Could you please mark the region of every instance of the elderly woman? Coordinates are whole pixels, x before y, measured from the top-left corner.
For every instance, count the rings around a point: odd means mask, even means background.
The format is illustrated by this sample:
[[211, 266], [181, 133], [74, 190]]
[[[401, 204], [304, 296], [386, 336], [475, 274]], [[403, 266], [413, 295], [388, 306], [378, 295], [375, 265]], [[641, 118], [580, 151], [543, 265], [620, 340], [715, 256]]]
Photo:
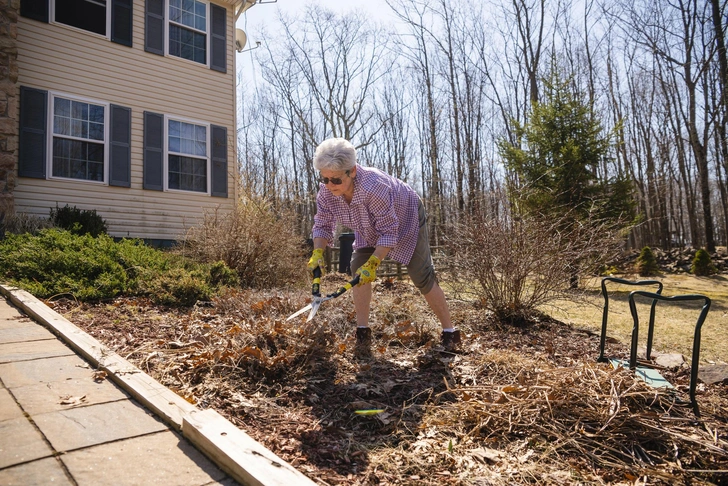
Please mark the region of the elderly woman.
[[351, 271], [360, 276], [360, 283], [352, 289], [357, 323], [356, 337], [358, 346], [369, 346], [371, 342], [371, 330], [368, 323], [372, 291], [371, 284], [376, 278], [376, 269], [386, 256], [406, 266], [410, 278], [423, 295], [442, 325], [442, 346], [450, 352], [460, 343], [460, 332], [453, 328], [447, 303], [443, 292], [437, 281], [431, 256], [424, 206], [415, 191], [405, 183], [376, 169], [358, 165], [354, 146], [342, 137], [324, 140], [316, 149], [313, 164], [320, 174], [320, 187], [317, 197], [317, 210], [313, 229], [314, 251], [308, 263], [309, 272], [324, 265], [323, 252], [327, 245], [332, 245], [335, 227], [339, 223], [355, 231], [354, 251], [351, 260]]

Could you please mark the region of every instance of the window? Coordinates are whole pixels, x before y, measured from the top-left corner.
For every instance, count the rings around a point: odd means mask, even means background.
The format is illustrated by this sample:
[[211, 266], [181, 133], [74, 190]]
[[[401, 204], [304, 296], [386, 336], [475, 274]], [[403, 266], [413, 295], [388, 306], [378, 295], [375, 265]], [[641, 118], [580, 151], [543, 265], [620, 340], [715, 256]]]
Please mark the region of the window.
[[168, 176], [167, 183], [168, 189], [208, 193], [209, 154], [208, 149], [208, 126], [195, 124], [172, 119], [168, 119], [167, 132], [167, 172]]
[[99, 34], [107, 37], [107, 26], [110, 22], [110, 10], [107, 6], [107, 0], [54, 0], [53, 5], [55, 22], [61, 23]]
[[107, 125], [107, 105], [52, 95], [51, 101], [51, 120], [52, 125], [51, 162], [50, 172], [52, 177], [104, 182], [105, 176]]
[[207, 4], [196, 0], [169, 0], [169, 45], [168, 50], [169, 54], [203, 64], [207, 64]]
[[[228, 11], [226, 7], [197, 0], [145, 0], [144, 40], [144, 48], [146, 52], [162, 56], [175, 56], [198, 63], [218, 72], [227, 73], [228, 26]], [[111, 0], [118, 2], [123, 0]]]

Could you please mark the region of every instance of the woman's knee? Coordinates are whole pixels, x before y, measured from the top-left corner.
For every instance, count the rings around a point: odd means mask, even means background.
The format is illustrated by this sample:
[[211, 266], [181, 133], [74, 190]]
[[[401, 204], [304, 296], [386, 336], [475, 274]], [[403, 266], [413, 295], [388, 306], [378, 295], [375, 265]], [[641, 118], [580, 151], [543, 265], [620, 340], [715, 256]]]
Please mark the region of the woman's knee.
[[435, 275], [434, 267], [430, 266], [425, 272], [408, 272], [412, 281], [416, 288], [420, 291], [423, 296], [429, 293], [437, 282], [436, 273]]

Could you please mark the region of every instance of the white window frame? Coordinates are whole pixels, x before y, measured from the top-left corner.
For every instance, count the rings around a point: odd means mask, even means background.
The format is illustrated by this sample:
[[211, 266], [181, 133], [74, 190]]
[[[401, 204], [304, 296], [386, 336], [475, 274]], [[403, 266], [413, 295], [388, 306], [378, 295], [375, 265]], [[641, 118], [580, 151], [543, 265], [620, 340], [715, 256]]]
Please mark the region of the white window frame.
[[169, 12], [170, 10], [170, 0], [164, 0], [164, 34], [165, 52], [166, 56], [188, 62], [198, 66], [210, 67], [211, 33], [211, 10], [209, 2], [202, 0], [195, 0], [204, 4], [206, 9], [205, 42], [205, 64], [196, 61], [184, 58], [170, 53], [169, 47], [170, 43], [170, 25], [180, 26], [181, 28], [194, 30], [196, 33], [201, 31], [176, 22], [171, 21]]
[[109, 40], [111, 39], [111, 12], [112, 8], [111, 4], [111, 0], [106, 0], [106, 35], [99, 34], [91, 31], [56, 21], [55, 19], [56, 9], [56, 4], [57, 0], [50, 0], [50, 14], [49, 23], [71, 29], [73, 30]]
[[[73, 95], [57, 92], [49, 91], [47, 125], [47, 134], [46, 145], [47, 149], [46, 164], [46, 178], [49, 180], [58, 180], [99, 185], [108, 185], [109, 173], [110, 133], [110, 103]], [[103, 170], [103, 181], [53, 176], [53, 139], [55, 135], [53, 130], [54, 126], [54, 102], [56, 98], [60, 98], [68, 100], [104, 106], [104, 139], [102, 143], [104, 147]], [[101, 143], [90, 139], [85, 139], [59, 135], [60, 138], [65, 138], [75, 140], [86, 141], [92, 143]]]
[[[211, 196], [211, 170], [212, 166], [211, 159], [211, 123], [203, 122], [200, 121], [172, 115], [164, 115], [164, 147], [163, 170], [163, 191], [170, 192], [188, 194], [204, 195]], [[206, 160], [206, 192], [192, 191], [194, 190], [175, 189], [169, 188], [169, 155], [178, 155], [183, 157], [187, 157]], [[206, 156], [204, 157], [178, 152], [171, 152], [169, 149], [169, 121], [174, 121], [206, 127]]]

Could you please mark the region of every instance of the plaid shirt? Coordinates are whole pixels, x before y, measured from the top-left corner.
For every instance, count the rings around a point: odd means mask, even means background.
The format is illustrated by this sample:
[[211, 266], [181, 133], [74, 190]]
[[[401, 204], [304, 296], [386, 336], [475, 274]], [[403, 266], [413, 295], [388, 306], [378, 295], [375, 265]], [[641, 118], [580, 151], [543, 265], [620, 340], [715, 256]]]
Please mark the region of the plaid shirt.
[[325, 238], [330, 246], [333, 246], [333, 238], [336, 222], [355, 231], [354, 249], [379, 246], [391, 248], [388, 257], [405, 265], [410, 262], [416, 246], [419, 229], [418, 207], [419, 197], [412, 188], [400, 180], [375, 169], [358, 165], [354, 182], [354, 191], [351, 203], [347, 203], [343, 196], [335, 196], [321, 183], [317, 197], [317, 212], [314, 218], [313, 237]]

